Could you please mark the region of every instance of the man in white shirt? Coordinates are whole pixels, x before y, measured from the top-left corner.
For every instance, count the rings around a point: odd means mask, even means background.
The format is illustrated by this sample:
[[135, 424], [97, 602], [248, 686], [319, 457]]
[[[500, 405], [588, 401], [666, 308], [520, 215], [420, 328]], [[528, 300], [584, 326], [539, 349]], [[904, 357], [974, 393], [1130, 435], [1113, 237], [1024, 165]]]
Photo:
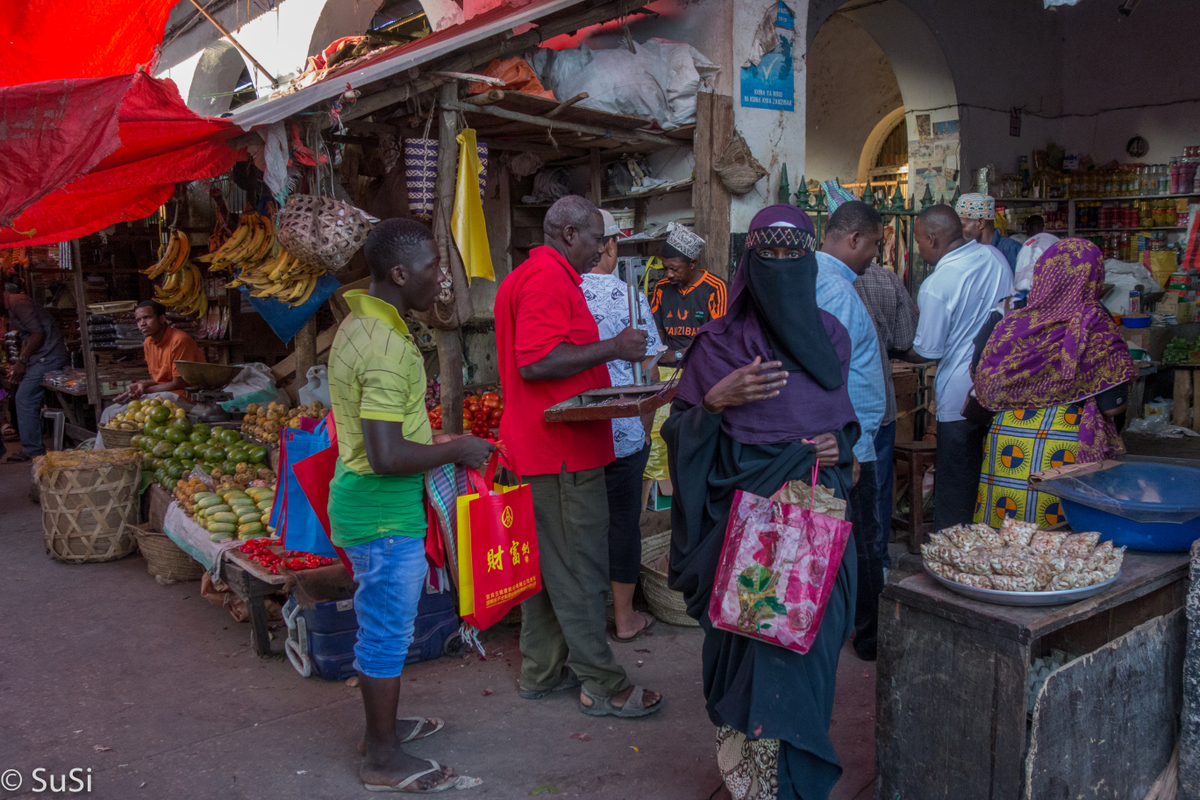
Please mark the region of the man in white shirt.
[[937, 415], [937, 439], [934, 526], [937, 530], [973, 521], [987, 424], [966, 419], [962, 413], [972, 384], [969, 368], [974, 346], [972, 341], [997, 303], [1013, 292], [1012, 270], [996, 249], [965, 238], [959, 217], [951, 207], [939, 203], [918, 215], [914, 231], [921, 258], [937, 267], [922, 283], [918, 297], [920, 315], [913, 349], [919, 356], [939, 361], [935, 384]]
[[[651, 450], [648, 435], [654, 415], [614, 419], [612, 423], [616, 460], [604, 468], [609, 508], [609, 565], [614, 601], [614, 638], [622, 642], [634, 641], [655, 623], [654, 616], [633, 610], [632, 600], [640, 570], [641, 554], [640, 519], [643, 475]], [[643, 292], [637, 291], [640, 321], [630, 323], [629, 285], [613, 274], [617, 264], [617, 239], [619, 228], [609, 211], [600, 209], [604, 224], [604, 251], [600, 261], [590, 272], [582, 275], [582, 289], [589, 309], [597, 324], [601, 341], [612, 338], [631, 325], [647, 332], [646, 364], [658, 352], [661, 342], [648, 301]], [[630, 385], [634, 382], [633, 367], [629, 361], [618, 360], [607, 363], [612, 386]]]

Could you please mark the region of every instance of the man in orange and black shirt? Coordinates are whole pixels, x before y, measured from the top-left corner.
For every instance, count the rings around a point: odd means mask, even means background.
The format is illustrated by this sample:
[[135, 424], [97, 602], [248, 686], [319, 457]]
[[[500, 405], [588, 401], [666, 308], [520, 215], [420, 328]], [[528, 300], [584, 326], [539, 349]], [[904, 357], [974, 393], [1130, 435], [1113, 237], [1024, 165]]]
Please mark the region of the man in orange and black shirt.
[[723, 280], [698, 266], [697, 260], [705, 241], [685, 226], [673, 222], [661, 255], [667, 276], [656, 284], [650, 301], [650, 305], [667, 351], [663, 354], [660, 364], [671, 365], [679, 361], [702, 325], [725, 314], [727, 307], [727, 287]]

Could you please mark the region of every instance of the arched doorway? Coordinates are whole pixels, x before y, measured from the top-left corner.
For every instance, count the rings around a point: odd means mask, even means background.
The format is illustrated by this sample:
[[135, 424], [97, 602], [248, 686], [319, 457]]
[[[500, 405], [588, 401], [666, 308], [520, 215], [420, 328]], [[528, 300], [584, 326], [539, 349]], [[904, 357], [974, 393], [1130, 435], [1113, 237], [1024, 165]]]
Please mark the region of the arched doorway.
[[187, 105], [202, 116], [218, 117], [229, 111], [237, 97], [238, 105], [256, 97], [245, 60], [232, 44], [224, 40], [220, 40], [207, 47], [199, 59], [188, 90]]
[[[959, 172], [959, 138], [957, 96], [949, 67], [936, 37], [920, 16], [901, 2], [870, 3], [859, 0], [814, 0], [810, 3], [808, 67], [808, 141], [806, 165], [807, 177], [825, 180], [837, 177], [845, 183], [864, 184], [873, 169], [897, 164], [876, 164], [876, 160], [889, 140], [892, 153], [906, 152], [908, 170], [905, 176], [898, 168], [889, 176], [901, 180], [910, 196], [922, 197], [927, 186], [935, 200], [952, 196], [962, 178]], [[903, 148], [895, 138], [900, 136], [907, 137]]]

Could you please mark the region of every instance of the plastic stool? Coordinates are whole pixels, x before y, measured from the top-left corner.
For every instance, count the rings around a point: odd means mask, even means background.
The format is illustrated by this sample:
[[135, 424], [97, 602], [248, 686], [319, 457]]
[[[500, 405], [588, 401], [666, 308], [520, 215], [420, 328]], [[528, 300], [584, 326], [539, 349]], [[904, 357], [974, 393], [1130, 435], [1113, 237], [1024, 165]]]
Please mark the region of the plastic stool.
[[52, 449], [56, 451], [61, 451], [63, 447], [65, 424], [65, 413], [61, 410], [45, 408], [42, 411], [42, 418], [50, 418], [53, 422], [53, 445]]

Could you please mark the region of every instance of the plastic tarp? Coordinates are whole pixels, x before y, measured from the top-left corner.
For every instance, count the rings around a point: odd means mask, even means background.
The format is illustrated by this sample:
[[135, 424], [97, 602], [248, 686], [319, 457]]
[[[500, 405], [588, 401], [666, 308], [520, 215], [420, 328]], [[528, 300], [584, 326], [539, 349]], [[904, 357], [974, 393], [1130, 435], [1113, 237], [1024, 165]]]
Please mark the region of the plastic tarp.
[[4, 42], [5, 56], [0, 63], [0, 87], [56, 80], [91, 78], [134, 73], [140, 65], [148, 65], [155, 57], [155, 48], [162, 42], [169, 13], [178, 0], [6, 0], [0, 4], [0, 42]]
[[145, 218], [170, 198], [177, 182], [217, 176], [230, 170], [241, 154], [227, 145], [225, 140], [242, 132], [227, 120], [200, 117], [186, 106], [173, 82], [138, 73], [119, 76], [50, 81], [0, 88], [0, 219], [0, 248], [60, 242], [86, 235], [118, 222]]
[[715, 77], [719, 69], [697, 50], [686, 43], [652, 38], [643, 44], [632, 43], [632, 51], [626, 46], [594, 51], [584, 44], [575, 49], [557, 51], [545, 48], [536, 51], [529, 60], [547, 90], [551, 90], [557, 98], [564, 100], [585, 92], [589, 95], [577, 105], [603, 111], [654, 120], [665, 130], [671, 130], [696, 122], [696, 94]]

